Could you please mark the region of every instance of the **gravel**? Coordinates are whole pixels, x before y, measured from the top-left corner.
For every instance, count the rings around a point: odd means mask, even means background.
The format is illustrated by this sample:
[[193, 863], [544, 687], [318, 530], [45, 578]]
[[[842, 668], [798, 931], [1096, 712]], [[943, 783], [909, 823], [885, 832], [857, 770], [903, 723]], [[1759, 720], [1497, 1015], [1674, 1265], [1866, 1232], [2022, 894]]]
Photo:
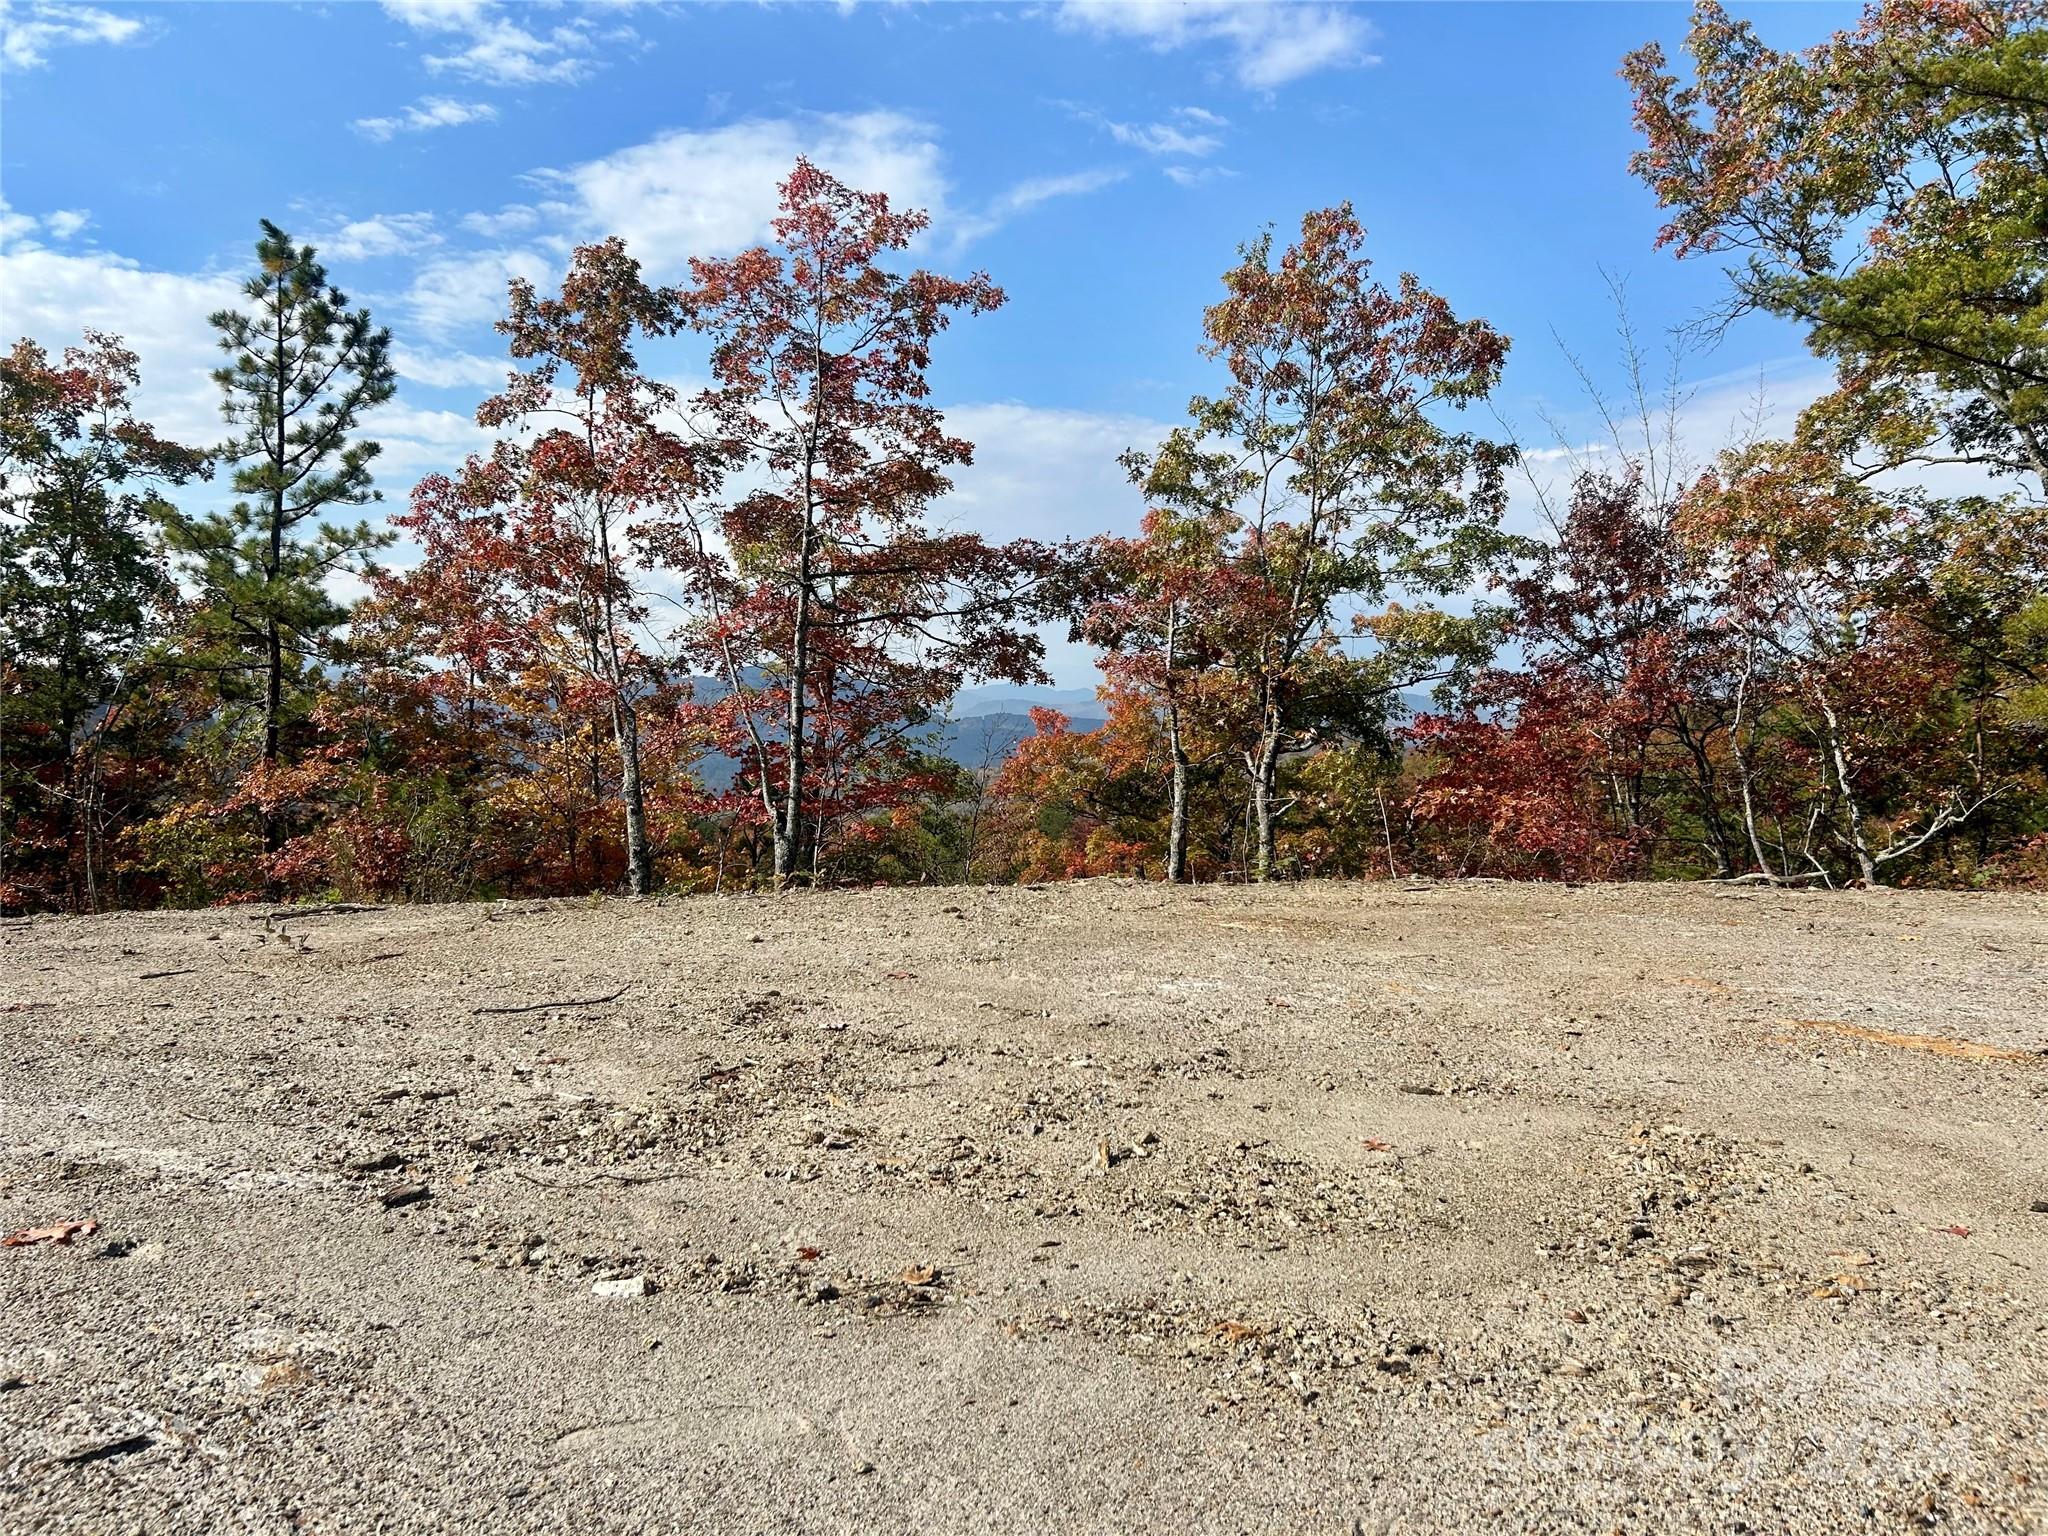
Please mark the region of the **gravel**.
[[266, 909], [10, 923], [0, 935], [0, 1235], [96, 1220], [96, 1233], [0, 1249], [0, 1531], [15, 1532], [809, 1532], [2010, 1531], [2048, 1528], [2048, 902], [2037, 896], [1430, 883], [1183, 890], [1105, 880], [1058, 887], [274, 913]]

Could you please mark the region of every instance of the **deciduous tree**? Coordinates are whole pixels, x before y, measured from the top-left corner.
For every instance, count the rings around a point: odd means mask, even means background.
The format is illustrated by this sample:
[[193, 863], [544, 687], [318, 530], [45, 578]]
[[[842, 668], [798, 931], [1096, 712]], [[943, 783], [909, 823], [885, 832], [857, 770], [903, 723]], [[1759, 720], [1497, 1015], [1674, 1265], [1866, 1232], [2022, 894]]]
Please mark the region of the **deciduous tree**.
[[623, 818], [629, 890], [649, 895], [656, 882], [640, 747], [643, 709], [670, 681], [664, 660], [651, 653], [644, 573], [649, 556], [637, 526], [668, 517], [696, 486], [694, 457], [665, 415], [676, 405], [675, 391], [643, 373], [634, 354], [636, 339], [672, 324], [672, 300], [647, 284], [621, 241], [615, 238], [577, 248], [559, 297], [541, 298], [526, 280], [510, 284], [510, 316], [500, 323], [514, 359], [527, 365], [477, 411], [480, 425], [505, 432], [488, 456], [473, 456], [459, 474], [424, 478], [399, 526], [421, 542], [424, 556], [416, 570], [383, 584], [382, 600], [431, 615], [435, 653], [478, 678], [519, 678], [524, 688], [554, 677], [571, 716], [593, 708], [607, 721], [617, 765], [615, 796]]
[[1807, 426], [1871, 472], [1959, 460], [2042, 483], [2048, 476], [2048, 229], [2040, 215], [2048, 183], [2048, 13], [2037, 0], [1877, 0], [1856, 27], [1802, 52], [1777, 51], [1713, 0], [1697, 5], [1686, 45], [1693, 77], [1682, 83], [1654, 43], [1630, 54], [1624, 66], [1644, 144], [1633, 165], [1671, 215], [1659, 238], [1681, 253], [1743, 252], [1731, 274], [1737, 307], [1756, 307], [1803, 323], [1814, 350], [1838, 363], [1840, 389], [1809, 413]]
[[708, 457], [740, 492], [673, 521], [663, 542], [667, 563], [684, 572], [702, 618], [689, 632], [696, 654], [721, 677], [725, 696], [707, 707], [706, 723], [745, 765], [739, 783], [771, 830], [774, 880], [818, 873], [821, 830], [849, 810], [877, 808], [908, 788], [897, 723], [929, 719], [965, 678], [1037, 679], [1041, 644], [1022, 623], [1046, 552], [1024, 544], [996, 547], [973, 535], [931, 530], [927, 514], [949, 487], [947, 471], [971, 461], [971, 444], [947, 432], [926, 380], [933, 340], [957, 314], [987, 313], [1004, 299], [985, 273], [954, 280], [929, 271], [893, 272], [881, 264], [928, 227], [925, 213], [894, 211], [883, 194], [857, 192], [802, 159], [782, 188], [772, 247], [756, 247], [729, 259], [692, 261], [693, 285], [680, 302], [687, 322], [710, 340], [713, 383], [695, 402]]
[[138, 664], [166, 618], [173, 592], [156, 525], [170, 509], [163, 492], [207, 474], [205, 455], [165, 439], [134, 413], [132, 394], [140, 382], [136, 356], [118, 337], [91, 331], [57, 360], [26, 338], [0, 359], [0, 661], [6, 692], [0, 699], [0, 903], [55, 900], [77, 909], [96, 910], [107, 878], [108, 779], [100, 748], [121, 728]]
[[1246, 700], [1240, 755], [1250, 792], [1256, 878], [1274, 872], [1280, 759], [1326, 740], [1382, 729], [1391, 696], [1444, 657], [1483, 655], [1486, 617], [1457, 618], [1392, 602], [1397, 595], [1437, 596], [1460, 592], [1519, 548], [1499, 527], [1510, 450], [1439, 418], [1487, 395], [1497, 381], [1509, 343], [1483, 321], [1458, 319], [1446, 301], [1406, 274], [1390, 289], [1373, 278], [1362, 229], [1348, 204], [1307, 214], [1297, 242], [1276, 254], [1270, 233], [1251, 243], [1225, 279], [1226, 297], [1204, 314], [1205, 352], [1227, 369], [1224, 393], [1190, 404], [1192, 422], [1130, 467], [1149, 498], [1189, 516], [1224, 519], [1229, 526], [1228, 660]]

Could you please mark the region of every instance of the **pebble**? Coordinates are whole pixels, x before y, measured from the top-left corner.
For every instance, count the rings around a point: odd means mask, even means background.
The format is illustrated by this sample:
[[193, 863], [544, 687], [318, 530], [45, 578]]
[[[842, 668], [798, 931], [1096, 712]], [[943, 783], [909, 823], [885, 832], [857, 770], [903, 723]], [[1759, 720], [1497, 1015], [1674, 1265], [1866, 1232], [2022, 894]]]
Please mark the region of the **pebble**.
[[645, 1276], [596, 1281], [592, 1286], [593, 1295], [606, 1299], [638, 1299], [651, 1295], [652, 1287]]
[[402, 1183], [386, 1189], [380, 1197], [381, 1204], [388, 1209], [395, 1209], [411, 1205], [429, 1199], [430, 1192], [426, 1185], [412, 1183]]

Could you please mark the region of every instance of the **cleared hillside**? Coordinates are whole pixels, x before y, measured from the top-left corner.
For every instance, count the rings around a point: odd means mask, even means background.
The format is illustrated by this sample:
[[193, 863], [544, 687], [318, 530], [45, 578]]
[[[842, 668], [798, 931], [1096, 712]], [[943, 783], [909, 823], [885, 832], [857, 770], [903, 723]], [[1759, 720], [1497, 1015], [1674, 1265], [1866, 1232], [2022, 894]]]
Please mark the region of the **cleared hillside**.
[[362, 911], [280, 918], [251, 909], [9, 924], [0, 953], [0, 1229], [98, 1226], [0, 1251], [0, 1474], [6, 1531], [1279, 1531], [2028, 1529], [2048, 1491], [2048, 911], [2038, 897], [1464, 884], [1177, 890], [1104, 881], [1071, 887]]

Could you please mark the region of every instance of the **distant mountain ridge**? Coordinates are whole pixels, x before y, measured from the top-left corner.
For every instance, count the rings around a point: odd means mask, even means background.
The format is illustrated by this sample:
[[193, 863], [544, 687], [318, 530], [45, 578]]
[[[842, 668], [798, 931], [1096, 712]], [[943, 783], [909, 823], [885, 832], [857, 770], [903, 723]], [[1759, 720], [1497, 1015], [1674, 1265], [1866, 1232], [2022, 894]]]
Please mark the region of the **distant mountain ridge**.
[[[993, 771], [1011, 756], [1019, 744], [1037, 733], [1029, 713], [1032, 708], [1050, 708], [1067, 717], [1074, 733], [1085, 733], [1100, 728], [1106, 721], [1106, 708], [1093, 688], [990, 684], [964, 687], [955, 695], [948, 720], [934, 723], [933, 746], [941, 755], [973, 771]], [[700, 760], [700, 770], [707, 784], [719, 789], [730, 783], [738, 764], [715, 754]], [[719, 678], [693, 678], [699, 699], [721, 698], [726, 690]], [[1405, 692], [1400, 703], [1410, 715], [1436, 707], [1425, 693]]]
[[1103, 714], [1094, 687], [1063, 688], [1007, 684], [990, 684], [963, 688], [954, 696], [953, 713], [956, 718], [964, 719], [1003, 714], [1027, 715], [1031, 707], [1048, 707], [1069, 715], [1083, 714], [1099, 717]]

